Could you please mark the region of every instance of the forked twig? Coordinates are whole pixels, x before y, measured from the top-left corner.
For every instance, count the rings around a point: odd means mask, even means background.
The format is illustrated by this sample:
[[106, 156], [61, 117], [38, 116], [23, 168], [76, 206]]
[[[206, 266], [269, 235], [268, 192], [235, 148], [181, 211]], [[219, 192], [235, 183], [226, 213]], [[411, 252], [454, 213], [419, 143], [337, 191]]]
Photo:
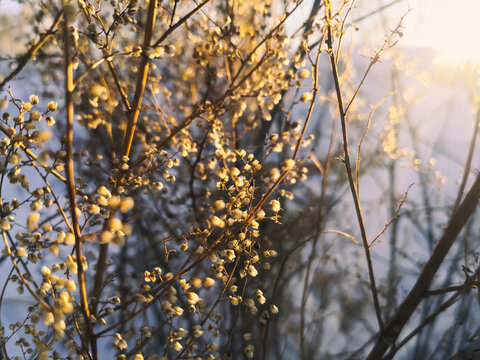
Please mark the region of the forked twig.
[[373, 67], [380, 59], [380, 54], [388, 48], [390, 48], [395, 45], [397, 41], [392, 44], [390, 42], [395, 34], [401, 34], [400, 29], [402, 25], [404, 19], [410, 10], [408, 10], [401, 18], [395, 29], [387, 36], [379, 50], [375, 52], [360, 82], [350, 100], [345, 108], [345, 115], [347, 114], [349, 109], [353, 103], [360, 90], [364, 83], [366, 78]]
[[385, 223], [383, 228], [382, 229], [372, 241], [370, 242], [369, 247], [371, 247], [385, 232], [392, 222], [396, 220], [403, 205], [407, 199], [409, 190], [415, 184], [413, 183], [408, 186], [408, 187], [404, 194], [403, 198], [398, 201], [398, 204], [394, 213], [390, 220], [386, 223]]
[[359, 195], [360, 191], [359, 180], [360, 170], [360, 166], [361, 156], [360, 158], [361, 151], [361, 147], [363, 143], [370, 128], [371, 121], [373, 116], [373, 114], [377, 108], [381, 105], [388, 96], [392, 95], [392, 93], [389, 94], [384, 96], [378, 103], [373, 106], [371, 106], [371, 110], [368, 118], [367, 123], [357, 149], [356, 170], [356, 182], [358, 197]]
[[441, 237], [438, 241], [430, 257], [424, 266], [414, 285], [407, 296], [399, 307], [395, 315], [389, 322], [383, 331], [381, 331], [373, 348], [367, 358], [369, 360], [376, 360], [381, 359], [390, 346], [395, 342], [404, 327], [422, 300], [439, 268], [465, 224], [475, 210], [480, 199], [480, 174], [478, 174], [474, 183], [457, 209], [452, 215], [448, 224]]
[[203, 2], [198, 5], [192, 10], [184, 16], [177, 22], [168, 28], [154, 44], [153, 47], [157, 47], [158, 46], [174, 31], [184, 23], [192, 16], [195, 14], [205, 6], [211, 0], [204, 0]]

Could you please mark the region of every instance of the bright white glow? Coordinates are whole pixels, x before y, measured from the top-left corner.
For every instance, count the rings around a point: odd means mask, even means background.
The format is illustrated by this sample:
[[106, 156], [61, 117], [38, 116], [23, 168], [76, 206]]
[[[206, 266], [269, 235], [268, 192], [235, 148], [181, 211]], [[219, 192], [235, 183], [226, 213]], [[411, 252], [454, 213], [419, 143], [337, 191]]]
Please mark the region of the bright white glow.
[[417, 0], [412, 3], [413, 12], [407, 15], [407, 22], [405, 28], [405, 35], [404, 44], [413, 46], [430, 47], [437, 51], [443, 60], [450, 62], [457, 62], [467, 61], [480, 63], [480, 0]]

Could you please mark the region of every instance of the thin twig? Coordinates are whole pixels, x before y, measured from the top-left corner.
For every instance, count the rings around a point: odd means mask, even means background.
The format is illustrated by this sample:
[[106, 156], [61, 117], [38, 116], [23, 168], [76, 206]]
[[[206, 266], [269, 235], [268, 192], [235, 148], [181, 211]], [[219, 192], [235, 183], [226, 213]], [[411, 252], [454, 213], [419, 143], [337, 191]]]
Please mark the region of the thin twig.
[[404, 0], [394, 0], [389, 3], [382, 6], [360, 17], [356, 18], [352, 20], [352, 23], [355, 24], [369, 18], [370, 17], [376, 14], [380, 13], [390, 7]]
[[[336, 51], [336, 61], [338, 66], [338, 64], [339, 56], [342, 42], [344, 33], [345, 23], [346, 20], [350, 12], [351, 12], [355, 5], [355, 1], [357, 0], [352, 0], [348, 9], [341, 23], [341, 27], [339, 33], [339, 38]], [[323, 39], [322, 41], [319, 43], [323, 43]]]
[[[25, 153], [28, 156], [34, 161], [38, 162], [38, 158], [23, 142], [19, 142], [18, 144], [19, 146]], [[8, 130], [8, 126], [3, 123], [0, 122], [0, 131], [7, 135], [10, 140], [15, 141], [14, 136], [9, 135]], [[65, 183], [68, 182], [66, 178], [56, 171], [50, 168], [49, 173], [50, 173], [56, 177], [61, 181]], [[77, 191], [79, 190], [77, 187]]]
[[177, 22], [173, 25], [168, 28], [154, 44], [153, 47], [157, 47], [158, 46], [174, 31], [184, 23], [206, 5], [211, 0], [205, 0], [184, 16]]
[[[373, 106], [371, 106], [371, 110], [368, 118], [367, 123], [357, 149], [356, 170], [356, 184], [358, 196], [360, 196], [359, 175], [360, 173], [361, 147], [365, 139], [370, 127], [371, 121], [372, 118], [375, 111], [384, 101], [388, 96], [392, 95], [392, 93], [389, 94], [384, 96], [378, 103]], [[337, 56], [338, 58], [338, 53]]]
[[40, 298], [32, 288], [30, 285], [23, 276], [14, 257], [5, 234], [5, 230], [2, 230], [2, 235], [3, 239], [7, 252], [11, 259], [12, 264], [14, 267], [17, 273], [23, 284], [27, 289], [30, 293], [41, 306], [48, 311], [53, 312], [53, 310], [52, 306], [47, 303]]
[[[4, 301], [4, 297], [7, 286], [10, 280], [12, 275], [15, 270], [15, 266], [12, 266], [12, 268], [7, 276], [3, 286], [2, 289], [0, 296], [0, 315], [1, 313], [1, 309]], [[6, 347], [6, 343], [2, 341], [2, 345], [1, 345], [3, 353], [6, 359], [11, 359], [8, 355]], [[1, 316], [0, 319], [0, 326], [3, 327], [1, 320]], [[1, 355], [0, 358], [1, 360]]]
[[[214, 310], [219, 303], [226, 291], [230, 286], [232, 282], [232, 279], [239, 263], [241, 257], [237, 253], [237, 257], [229, 276], [222, 289], [220, 293], [217, 297], [215, 301], [208, 312], [206, 312], [205, 318], [201, 320], [199, 325], [202, 326], [210, 319], [212, 315]], [[174, 360], [179, 360], [182, 356], [190, 347], [193, 343], [193, 337], [191, 337], [183, 349]]]
[[468, 290], [472, 288], [476, 288], [480, 285], [478, 281], [471, 281], [470, 282], [466, 282], [466, 283], [461, 285], [451, 286], [444, 288], [433, 290], [429, 290], [426, 292], [426, 296], [436, 295], [440, 295], [445, 294], [451, 292], [463, 290], [467, 289]]
[[363, 217], [352, 171], [350, 162], [347, 129], [346, 111], [344, 110], [343, 99], [340, 86], [335, 53], [333, 47], [333, 38], [331, 22], [331, 4], [330, 0], [326, 0], [326, 11], [327, 43], [334, 82], [335, 86], [342, 129], [343, 141], [344, 159], [343, 159], [348, 179], [349, 184], [355, 207], [358, 222], [362, 238], [368, 269], [369, 276], [372, 295], [377, 319], [380, 329], [384, 328], [383, 322], [382, 320], [375, 279], [372, 260], [369, 248], [369, 244], [365, 228]]
[[54, 32], [60, 23], [62, 19], [63, 15], [63, 10], [58, 14], [50, 28], [42, 34], [38, 42], [36, 43], [22, 56], [20, 58], [16, 68], [0, 83], [0, 90], [11, 80], [17, 75], [19, 74], [21, 70], [25, 67], [28, 62], [44, 44]]
[[114, 66], [112, 61], [107, 59], [107, 63], [110, 71], [114, 79], [114, 81], [121, 96], [125, 107], [128, 112], [132, 111], [131, 110], [131, 106], [128, 100], [128, 98], [120, 82], [120, 80]]

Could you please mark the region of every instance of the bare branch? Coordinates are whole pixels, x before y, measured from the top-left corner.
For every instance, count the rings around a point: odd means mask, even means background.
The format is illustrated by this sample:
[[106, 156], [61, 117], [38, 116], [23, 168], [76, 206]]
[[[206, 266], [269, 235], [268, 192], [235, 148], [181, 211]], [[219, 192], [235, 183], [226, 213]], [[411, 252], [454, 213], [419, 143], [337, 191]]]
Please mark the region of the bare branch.
[[368, 269], [373, 300], [377, 319], [380, 329], [384, 327], [382, 319], [376, 286], [372, 260], [369, 248], [369, 244], [365, 228], [363, 217], [352, 171], [350, 162], [347, 129], [346, 111], [344, 110], [343, 99], [339, 81], [336, 56], [333, 47], [333, 38], [331, 22], [331, 4], [329, 0], [326, 0], [327, 42], [331, 66], [336, 92], [338, 106], [342, 128], [344, 157], [344, 162], [349, 184], [355, 207], [358, 222], [362, 238]]

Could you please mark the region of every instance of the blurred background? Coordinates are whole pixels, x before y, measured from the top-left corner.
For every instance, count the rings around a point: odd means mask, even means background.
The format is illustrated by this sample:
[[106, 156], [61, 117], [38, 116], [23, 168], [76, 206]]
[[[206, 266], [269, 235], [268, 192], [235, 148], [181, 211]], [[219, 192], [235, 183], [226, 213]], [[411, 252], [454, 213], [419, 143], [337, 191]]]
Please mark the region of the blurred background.
[[[369, 72], [351, 108], [349, 122], [350, 143], [353, 160], [370, 118], [369, 128], [361, 147], [360, 196], [369, 238], [374, 239], [389, 224], [371, 247], [383, 313], [387, 319], [408, 292], [442, 232], [456, 199], [478, 110], [480, 46], [478, 41], [480, 5], [479, 0], [399, 0], [395, 1], [357, 0], [346, 18], [339, 65], [345, 98], [350, 99], [367, 70]], [[326, 230], [341, 230], [361, 241], [342, 163], [337, 159], [341, 155], [341, 134], [328, 59], [325, 55], [320, 66], [321, 96], [307, 133], [315, 135], [312, 146], [302, 155], [310, 176], [304, 182], [285, 187], [295, 195], [282, 206], [286, 210], [281, 226], [267, 225], [263, 228], [265, 248], [274, 248], [280, 255], [271, 263], [272, 271], [259, 273], [258, 281], [281, 312], [266, 325], [253, 318], [243, 317], [236, 323], [240, 333], [253, 333], [259, 359], [300, 359], [300, 345], [303, 341], [304, 359], [362, 359], [378, 333], [371, 298], [363, 248], [338, 234], [322, 234]], [[473, 291], [464, 295], [398, 351], [397, 359], [463, 359], [480, 347], [478, 339], [480, 319], [478, 293]], [[466, 275], [476, 274], [480, 265], [478, 257], [480, 221], [477, 211], [458, 240], [442, 267], [432, 288], [443, 288], [464, 283]], [[16, 56], [24, 51], [29, 26], [20, 20], [29, 16], [28, 6], [12, 1], [0, 0], [0, 74], [6, 74]], [[1, 312], [2, 324], [16, 322], [30, 300], [27, 295], [18, 296], [14, 288], [7, 288]], [[35, 63], [25, 68], [19, 79], [10, 84], [19, 98], [28, 97], [33, 87], [42, 87]], [[449, 294], [428, 297], [402, 334], [411, 332], [448, 298]], [[309, 18], [314, 0], [304, 2], [286, 26], [287, 33]], [[328, 192], [322, 192], [324, 166], [329, 150], [334, 154], [328, 179]], [[142, 273], [146, 263], [155, 263], [148, 254], [142, 263], [129, 263], [131, 273]], [[307, 107], [297, 106], [293, 112], [292, 121], [304, 118]], [[281, 128], [282, 120], [274, 121], [258, 138]], [[479, 167], [480, 152], [475, 150], [471, 172], [471, 179]], [[233, 345], [233, 354], [242, 354], [243, 339], [239, 338]], [[232, 324], [234, 313], [226, 303], [226, 327]], [[308, 39], [313, 51], [318, 44], [318, 34], [313, 33]], [[0, 270], [5, 275], [11, 267], [3, 261]], [[371, 66], [373, 57], [381, 50], [380, 60]], [[304, 82], [304, 89], [311, 89], [311, 83]], [[286, 103], [295, 94], [286, 94]]]

